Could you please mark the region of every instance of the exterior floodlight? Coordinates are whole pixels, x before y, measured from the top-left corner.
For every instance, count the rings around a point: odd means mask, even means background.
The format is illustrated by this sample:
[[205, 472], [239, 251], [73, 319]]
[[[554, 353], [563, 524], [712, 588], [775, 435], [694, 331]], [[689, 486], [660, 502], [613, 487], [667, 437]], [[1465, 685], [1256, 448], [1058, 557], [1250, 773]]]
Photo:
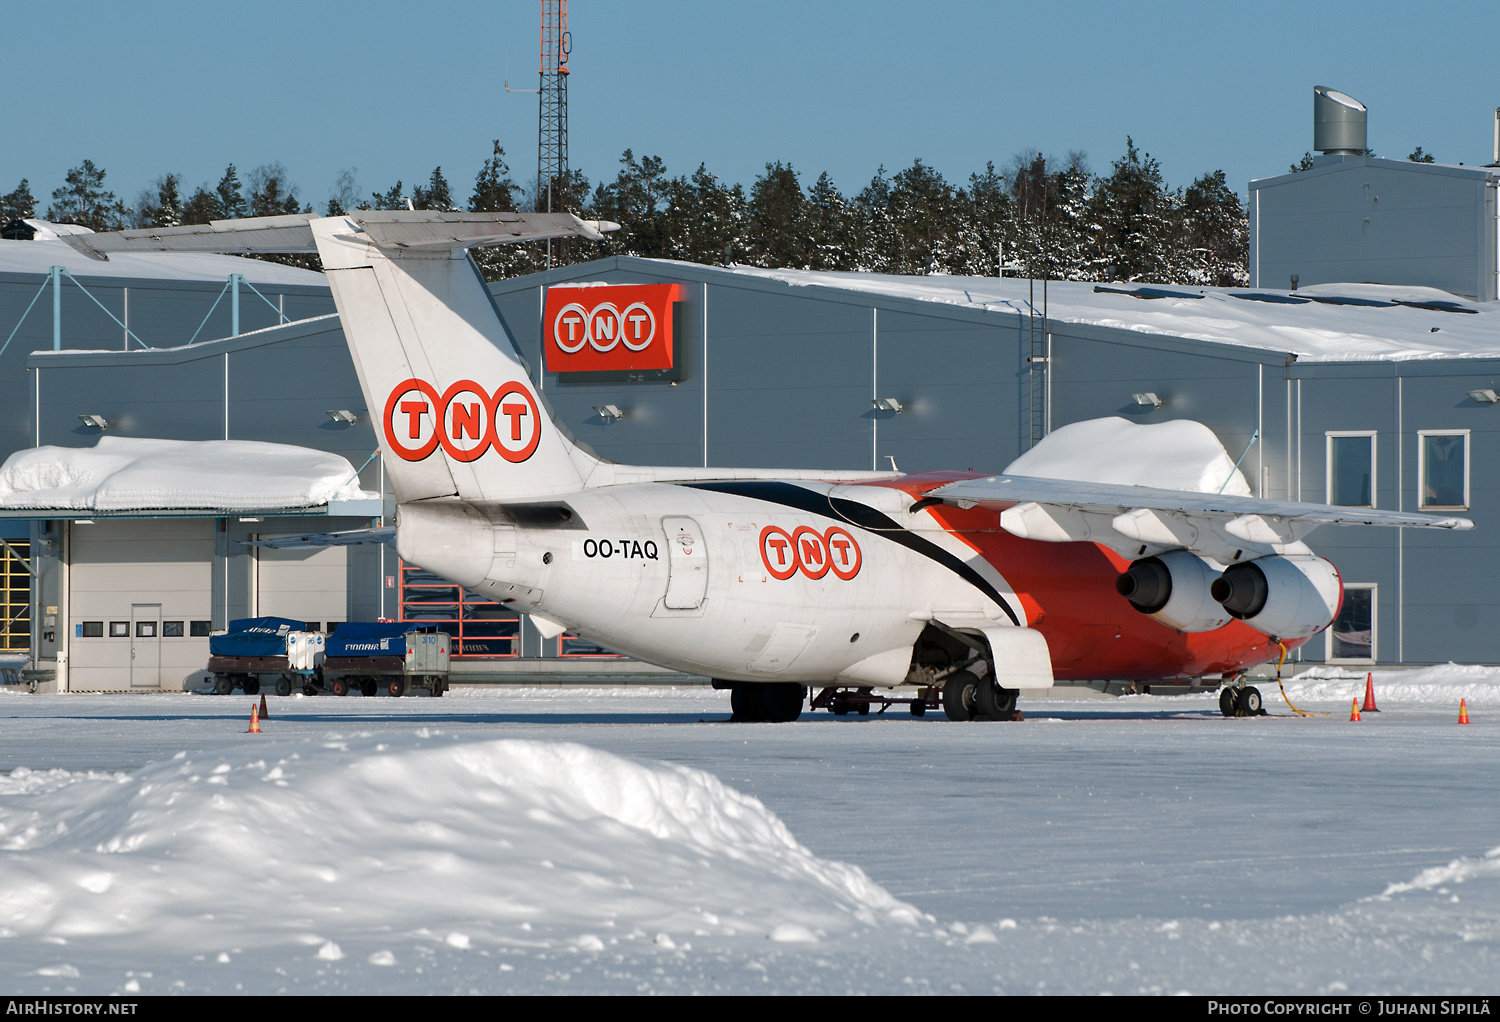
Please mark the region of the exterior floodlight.
[[1133, 393], [1132, 398], [1135, 403], [1141, 406], [1156, 408], [1161, 407], [1163, 403], [1162, 399], [1154, 392], [1145, 392], [1141, 393]]
[[109, 423], [103, 416], [95, 414], [81, 414], [79, 417], [80, 421], [86, 426], [103, 430], [109, 428]]
[[341, 410], [328, 410], [326, 413], [333, 421], [352, 425], [357, 423], [359, 419], [358, 415], [352, 411], [340, 409]]
[[624, 417], [624, 411], [614, 404], [604, 404], [606, 405], [593, 406], [593, 411], [601, 418], [607, 420], [618, 420]]
[[237, 520], [242, 523], [259, 523], [264, 521], [264, 517], [241, 517]]
[[1489, 388], [1479, 389], [1469, 391], [1467, 396], [1474, 401], [1478, 403], [1488, 403], [1492, 404], [1500, 401], [1500, 394], [1493, 389]]
[[875, 410], [895, 413], [900, 414], [903, 409], [902, 405], [896, 398], [876, 398], [872, 400], [872, 404]]

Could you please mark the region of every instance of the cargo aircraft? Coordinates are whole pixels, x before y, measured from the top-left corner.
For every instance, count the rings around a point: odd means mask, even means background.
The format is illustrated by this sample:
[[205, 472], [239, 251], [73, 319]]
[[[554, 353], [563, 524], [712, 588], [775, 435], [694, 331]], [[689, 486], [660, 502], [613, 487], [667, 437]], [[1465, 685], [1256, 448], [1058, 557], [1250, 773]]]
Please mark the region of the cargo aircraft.
[[1018, 690], [1052, 687], [1054, 679], [1223, 677], [1220, 706], [1226, 716], [1260, 711], [1260, 693], [1242, 682], [1246, 669], [1275, 659], [1331, 624], [1343, 599], [1339, 571], [1302, 542], [1319, 524], [1467, 529], [1466, 519], [1157, 488], [1009, 475], [624, 466], [595, 456], [553, 420], [467, 249], [478, 246], [569, 236], [597, 239], [617, 225], [555, 214], [362, 211], [335, 217], [281, 216], [176, 228], [68, 235], [63, 240], [96, 259], [113, 251], [316, 252], [322, 260], [398, 505], [394, 542], [402, 559], [526, 613], [545, 638], [570, 631], [610, 649], [729, 688], [736, 719], [786, 721], [800, 716], [809, 686], [850, 693], [906, 687], [940, 695], [947, 715], [958, 720], [1014, 718]]

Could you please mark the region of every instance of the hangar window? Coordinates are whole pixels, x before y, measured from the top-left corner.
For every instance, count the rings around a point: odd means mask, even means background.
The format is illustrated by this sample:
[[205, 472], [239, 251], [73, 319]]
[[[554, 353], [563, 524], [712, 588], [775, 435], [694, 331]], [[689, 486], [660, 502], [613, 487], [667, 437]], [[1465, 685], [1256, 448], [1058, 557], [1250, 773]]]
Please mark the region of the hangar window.
[[1419, 446], [1418, 450], [1420, 486], [1419, 507], [1423, 509], [1467, 510], [1469, 506], [1469, 431], [1443, 431], [1419, 430]]
[[80, 637], [103, 637], [103, 621], [86, 621], [81, 623]]
[[212, 630], [212, 622], [204, 620], [196, 620], [190, 622], [190, 637], [206, 637], [210, 635]]
[[1333, 505], [1375, 508], [1376, 480], [1376, 433], [1372, 431], [1339, 431], [1326, 433], [1327, 455], [1327, 492], [1326, 503]]
[[162, 637], [182, 637], [184, 634], [184, 622], [180, 621], [162, 621]]
[[138, 621], [136, 624], [136, 629], [135, 633], [136, 637], [157, 637], [157, 622], [153, 621]]
[[1374, 584], [1346, 584], [1344, 588], [1344, 598], [1338, 616], [1327, 630], [1327, 658], [1329, 662], [1370, 664], [1375, 662], [1377, 653], [1376, 634], [1378, 585]]
[[127, 621], [111, 621], [109, 628], [109, 637], [130, 637], [130, 623]]

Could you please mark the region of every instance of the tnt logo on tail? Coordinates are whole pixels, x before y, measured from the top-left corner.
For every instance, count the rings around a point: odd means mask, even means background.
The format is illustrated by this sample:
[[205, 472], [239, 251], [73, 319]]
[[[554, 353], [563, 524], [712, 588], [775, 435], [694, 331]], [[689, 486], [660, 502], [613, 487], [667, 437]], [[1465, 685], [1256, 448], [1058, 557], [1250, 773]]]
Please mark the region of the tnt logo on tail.
[[384, 411], [383, 426], [388, 447], [401, 459], [412, 462], [425, 460], [441, 447], [445, 454], [459, 462], [474, 462], [491, 448], [507, 461], [520, 464], [535, 454], [541, 435], [541, 415], [536, 401], [520, 382], [505, 383], [492, 394], [473, 381], [460, 379], [439, 396], [433, 385], [413, 377], [397, 385], [390, 393]]

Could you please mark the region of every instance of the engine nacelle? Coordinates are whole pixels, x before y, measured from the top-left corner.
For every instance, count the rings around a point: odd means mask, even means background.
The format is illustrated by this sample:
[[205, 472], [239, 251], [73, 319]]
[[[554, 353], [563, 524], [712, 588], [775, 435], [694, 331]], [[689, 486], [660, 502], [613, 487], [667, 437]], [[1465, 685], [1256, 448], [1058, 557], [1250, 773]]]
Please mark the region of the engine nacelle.
[[1232, 616], [1210, 593], [1218, 577], [1216, 570], [1195, 555], [1185, 550], [1178, 550], [1136, 561], [1116, 579], [1116, 589], [1137, 610], [1183, 632], [1201, 632], [1214, 630], [1228, 624]]
[[1281, 638], [1306, 638], [1326, 628], [1336, 616], [1342, 601], [1343, 585], [1336, 568], [1329, 561], [1311, 554], [1275, 555], [1231, 566], [1212, 584], [1212, 595], [1228, 613], [1270, 636]]

